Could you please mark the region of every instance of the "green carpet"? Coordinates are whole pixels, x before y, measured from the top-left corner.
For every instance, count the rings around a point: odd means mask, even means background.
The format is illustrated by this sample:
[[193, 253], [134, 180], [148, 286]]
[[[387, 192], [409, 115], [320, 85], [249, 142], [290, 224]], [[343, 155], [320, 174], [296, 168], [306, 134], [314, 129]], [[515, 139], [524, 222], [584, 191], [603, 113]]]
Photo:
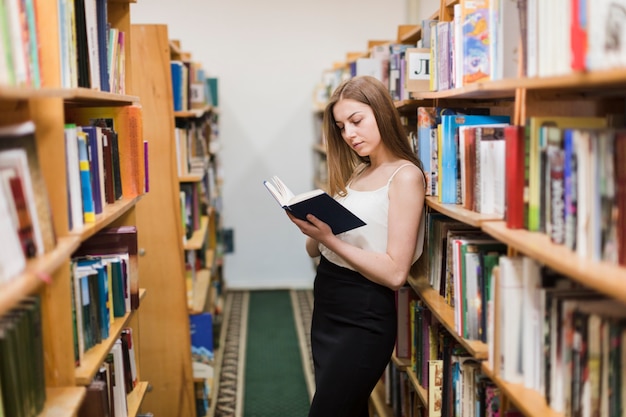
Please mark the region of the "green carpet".
[[271, 291], [251, 291], [249, 301], [247, 335], [245, 362], [245, 376], [243, 410], [243, 417], [304, 417], [308, 414], [309, 400], [289, 290], [273, 290]]

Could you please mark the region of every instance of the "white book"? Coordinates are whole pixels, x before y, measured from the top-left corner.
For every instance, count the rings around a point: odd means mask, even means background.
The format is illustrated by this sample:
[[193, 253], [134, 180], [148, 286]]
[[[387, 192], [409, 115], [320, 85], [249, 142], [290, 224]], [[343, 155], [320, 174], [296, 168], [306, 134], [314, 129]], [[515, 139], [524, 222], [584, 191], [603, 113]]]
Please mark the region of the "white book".
[[27, 205], [29, 215], [31, 219], [36, 250], [36, 255], [42, 255], [44, 252], [44, 246], [40, 223], [36, 207], [36, 203], [32, 179], [29, 170], [27, 154], [24, 149], [9, 149], [0, 152], [0, 170], [5, 169], [15, 169], [18, 176], [21, 178], [23, 190]]
[[124, 365], [122, 347], [122, 341], [118, 338], [111, 349], [113, 356], [115, 371], [114, 388], [113, 386], [114, 394], [114, 408], [116, 417], [128, 417], [127, 399], [125, 390], [124, 371]]
[[506, 381], [512, 383], [523, 383], [523, 375], [521, 367], [522, 323], [522, 292], [523, 288], [522, 279], [523, 274], [522, 257], [501, 256], [499, 262], [500, 269], [499, 286], [501, 325], [499, 329], [501, 350], [500, 355], [501, 377]]
[[0, 186], [0, 236], [3, 236], [0, 240], [0, 284], [9, 281], [24, 270], [26, 264], [25, 257], [17, 231], [17, 227], [10, 212], [10, 202], [13, 198], [12, 195], [7, 193], [4, 187]]
[[591, 70], [599, 70], [626, 66], [626, 25], [624, 19], [624, 11], [626, 7], [626, 0], [595, 0], [592, 2], [587, 2], [588, 7], [586, 11], [588, 15], [588, 51], [587, 68]]
[[540, 328], [539, 324], [544, 318], [540, 316], [539, 293], [541, 283], [540, 266], [538, 262], [532, 258], [528, 257], [523, 257], [523, 291], [522, 310], [524, 313], [524, 319], [522, 322], [523, 330], [522, 363], [524, 379], [524, 385], [530, 389], [538, 390], [539, 386], [538, 378], [541, 372], [539, 365], [539, 361], [543, 353], [537, 349], [543, 345], [542, 335], [538, 332]]
[[76, 125], [66, 125], [65, 130], [66, 172], [68, 192], [68, 197], [69, 213], [71, 226], [71, 230], [76, 230], [82, 228], [84, 224], [84, 219], [82, 205], [82, 195], [80, 177], [77, 131]]
[[97, 11], [96, 10], [96, 0], [84, 0], [85, 19], [88, 55], [89, 59], [90, 83], [90, 89], [101, 90], [100, 69], [99, 53], [98, 34]]

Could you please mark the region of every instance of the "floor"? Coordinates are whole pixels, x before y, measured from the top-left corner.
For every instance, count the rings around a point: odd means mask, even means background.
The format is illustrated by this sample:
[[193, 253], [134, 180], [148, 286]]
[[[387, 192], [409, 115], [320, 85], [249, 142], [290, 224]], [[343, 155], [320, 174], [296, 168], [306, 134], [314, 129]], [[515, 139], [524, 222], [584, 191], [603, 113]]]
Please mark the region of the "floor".
[[[226, 295], [223, 326], [226, 326], [220, 340], [220, 352], [217, 359], [220, 363], [217, 367], [219, 374], [215, 387], [217, 391], [215, 403], [212, 408], [214, 417], [243, 417], [243, 391], [246, 338], [249, 291], [229, 291]], [[314, 392], [313, 365], [311, 354], [309, 333], [313, 303], [312, 290], [291, 290], [290, 294], [301, 352], [302, 360], [309, 396], [310, 398]]]

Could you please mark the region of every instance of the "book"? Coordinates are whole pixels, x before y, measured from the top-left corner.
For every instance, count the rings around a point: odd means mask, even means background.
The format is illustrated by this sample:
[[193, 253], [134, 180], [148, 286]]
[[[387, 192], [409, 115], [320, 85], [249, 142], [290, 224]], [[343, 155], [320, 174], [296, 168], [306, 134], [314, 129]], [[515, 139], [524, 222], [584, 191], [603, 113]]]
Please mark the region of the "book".
[[125, 256], [127, 260], [127, 273], [128, 281], [126, 287], [130, 293], [130, 309], [135, 310], [139, 305], [139, 285], [137, 231], [136, 226], [121, 226], [117, 227], [109, 227], [102, 230], [82, 243], [80, 247], [73, 253], [73, 257], [88, 256]]
[[299, 219], [306, 220], [307, 214], [312, 214], [316, 217], [330, 226], [334, 234], [339, 234], [365, 225], [367, 224], [339, 202], [321, 189], [317, 189], [296, 195], [275, 175], [269, 180], [264, 181], [263, 184], [283, 209], [290, 212]]
[[20, 240], [17, 229], [9, 212], [10, 200], [14, 197], [7, 193], [4, 187], [0, 185], [0, 234], [3, 238], [0, 244], [0, 284], [9, 281], [23, 270], [26, 264], [25, 257]]
[[474, 115], [443, 115], [441, 119], [442, 133], [440, 141], [439, 152], [439, 165], [440, 163], [439, 177], [441, 185], [441, 191], [439, 198], [441, 203], [454, 204], [459, 204], [461, 199], [460, 168], [458, 134], [459, 126], [482, 125], [505, 125], [509, 123], [510, 118], [506, 116]]
[[[114, 133], [109, 138], [113, 137], [113, 154], [114, 170], [120, 172], [121, 191], [124, 198], [131, 199], [141, 195], [144, 189], [144, 159], [142, 109], [140, 105], [132, 105], [121, 107], [84, 107], [68, 109], [67, 113], [68, 123], [75, 123], [79, 125], [93, 125], [102, 127], [105, 133], [109, 130]], [[115, 167], [116, 157], [120, 168]], [[117, 195], [118, 188], [116, 183], [115, 191]], [[117, 156], [114, 150], [117, 146]]]
[[193, 374], [194, 378], [211, 379], [214, 377], [214, 352], [213, 329], [213, 318], [212, 313], [204, 312], [199, 314], [193, 314], [189, 315], [191, 339], [191, 353]]
[[38, 254], [42, 254], [48, 252], [56, 246], [56, 234], [52, 221], [52, 216], [46, 183], [40, 166], [35, 133], [35, 126], [33, 122], [30, 121], [0, 128], [0, 150], [2, 154], [7, 155], [9, 166], [15, 167], [13, 158], [8, 157], [16, 149], [23, 149], [26, 154], [27, 164], [20, 163], [18, 167], [18, 174], [24, 184], [24, 192], [33, 224]]

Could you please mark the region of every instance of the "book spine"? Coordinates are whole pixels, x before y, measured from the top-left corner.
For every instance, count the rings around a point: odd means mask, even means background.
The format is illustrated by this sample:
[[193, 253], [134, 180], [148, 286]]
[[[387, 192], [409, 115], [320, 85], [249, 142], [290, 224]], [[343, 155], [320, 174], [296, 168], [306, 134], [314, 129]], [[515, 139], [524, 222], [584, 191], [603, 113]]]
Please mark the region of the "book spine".
[[88, 153], [87, 151], [86, 134], [83, 132], [77, 132], [78, 147], [79, 155], [79, 163], [81, 186], [83, 206], [83, 215], [85, 223], [91, 223], [95, 222], [95, 209], [94, 204]]

